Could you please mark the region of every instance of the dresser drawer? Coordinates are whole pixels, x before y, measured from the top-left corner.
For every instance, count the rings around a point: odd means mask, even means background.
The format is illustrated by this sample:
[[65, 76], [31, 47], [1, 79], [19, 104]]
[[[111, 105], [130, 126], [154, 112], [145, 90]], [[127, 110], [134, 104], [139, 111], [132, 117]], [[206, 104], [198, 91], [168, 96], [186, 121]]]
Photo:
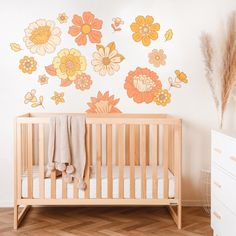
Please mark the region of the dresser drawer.
[[236, 216], [231, 213], [222, 203], [214, 198], [214, 196], [212, 196], [211, 216], [211, 226], [214, 230], [217, 236], [235, 236], [236, 234]]
[[226, 205], [236, 216], [236, 178], [233, 177], [227, 174], [225, 171], [218, 167], [214, 164], [212, 164], [211, 183], [211, 190], [212, 196], [216, 197], [219, 200], [224, 203], [225, 207]]
[[213, 131], [212, 140], [212, 163], [215, 163], [229, 172], [236, 177], [236, 140], [228, 136]]

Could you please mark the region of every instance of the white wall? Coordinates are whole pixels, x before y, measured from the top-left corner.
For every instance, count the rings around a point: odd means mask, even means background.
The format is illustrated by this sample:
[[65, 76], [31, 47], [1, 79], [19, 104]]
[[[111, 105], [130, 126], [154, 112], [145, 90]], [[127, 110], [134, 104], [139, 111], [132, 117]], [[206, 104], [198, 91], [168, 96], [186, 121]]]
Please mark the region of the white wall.
[[[169, 113], [183, 118], [184, 131], [183, 156], [183, 197], [186, 202], [197, 203], [200, 199], [200, 169], [208, 169], [210, 162], [210, 128], [217, 128], [217, 118], [210, 92], [204, 76], [204, 71], [199, 44], [199, 36], [202, 31], [208, 31], [214, 34], [214, 39], [218, 39], [222, 26], [231, 10], [236, 10], [236, 0], [201, 0], [197, 1], [191, 0], [180, 0], [176, 1], [170, 0], [121, 0], [117, 1], [99, 0], [88, 1], [76, 0], [64, 1], [54, 0], [50, 1], [44, 0], [37, 1], [23, 0], [9, 0], [0, 2], [0, 28], [1, 32], [0, 55], [0, 67], [1, 71], [0, 96], [1, 111], [0, 122], [0, 206], [11, 206], [13, 199], [13, 119], [15, 115], [23, 113], [36, 111], [43, 112], [65, 112], [69, 111], [76, 112], [83, 112], [88, 108], [86, 103], [100, 90], [104, 92], [108, 90], [120, 100], [118, 107], [125, 113]], [[59, 49], [66, 47], [77, 47], [72, 38], [67, 32], [74, 14], [80, 15], [87, 10], [91, 11], [99, 18], [103, 20], [102, 41], [105, 45], [112, 41], [116, 42], [118, 49], [126, 58], [121, 64], [120, 72], [111, 77], [101, 77], [94, 72], [90, 64], [92, 52], [96, 50], [93, 44], [78, 48], [87, 57], [88, 63], [87, 72], [91, 75], [93, 82], [91, 89], [84, 92], [76, 90], [71, 86], [64, 88], [59, 88], [59, 80], [55, 77], [50, 78], [49, 86], [40, 87], [37, 82], [38, 75], [45, 73], [44, 66], [49, 65]], [[189, 81], [183, 88], [174, 90], [172, 94], [172, 102], [165, 108], [152, 104], [135, 104], [132, 99], [128, 98], [123, 86], [125, 78], [130, 70], [134, 70], [138, 66], [147, 67], [157, 72], [160, 76], [163, 85], [167, 86], [167, 78], [177, 69], [183, 70], [188, 75]], [[62, 29], [62, 41], [55, 53], [44, 56], [33, 55], [38, 62], [38, 70], [32, 75], [23, 74], [18, 68], [19, 60], [25, 55], [30, 55], [23, 42], [24, 30], [29, 23], [41, 18], [50, 19], [56, 21], [57, 14], [65, 11], [69, 18], [68, 23], [61, 25], [57, 22], [57, 26]], [[146, 48], [132, 40], [131, 33], [129, 26], [137, 15], [152, 15], [161, 26], [160, 36], [162, 40], [155, 41], [150, 47]], [[167, 66], [156, 69], [148, 64], [147, 55], [153, 48], [163, 48], [166, 52], [168, 57]], [[45, 110], [40, 108], [34, 109], [24, 104], [24, 94], [32, 88], [36, 88], [38, 95], [45, 95]], [[50, 99], [54, 91], [65, 91], [66, 103], [57, 107]], [[120, 16], [125, 23], [121, 32], [113, 33], [110, 26], [112, 17]], [[236, 130], [235, 122], [233, 122], [234, 106], [232, 105], [227, 119], [226, 130]], [[173, 28], [174, 36], [172, 40], [168, 42], [163, 41], [163, 35], [168, 28]], [[9, 45], [12, 41], [20, 44], [24, 50], [17, 53], [11, 51]]]

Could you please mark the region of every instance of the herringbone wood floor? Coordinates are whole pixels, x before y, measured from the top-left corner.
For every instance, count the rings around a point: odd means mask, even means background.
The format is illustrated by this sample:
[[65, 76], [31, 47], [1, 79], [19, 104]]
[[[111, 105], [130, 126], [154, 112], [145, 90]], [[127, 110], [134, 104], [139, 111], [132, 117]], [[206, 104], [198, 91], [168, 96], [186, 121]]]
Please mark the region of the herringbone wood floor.
[[0, 235], [3, 236], [19, 235], [38, 236], [73, 236], [77, 235], [90, 236], [125, 236], [123, 235], [137, 236], [200, 236], [198, 235], [212, 236], [212, 232], [210, 228], [210, 220], [206, 213], [200, 208], [183, 208], [183, 230], [177, 230], [177, 228], [170, 216], [166, 208], [162, 207], [93, 207], [85, 207], [81, 208], [77, 207], [42, 207], [40, 208], [32, 208], [17, 231], [12, 230], [13, 220], [13, 209], [10, 208], [0, 209]]

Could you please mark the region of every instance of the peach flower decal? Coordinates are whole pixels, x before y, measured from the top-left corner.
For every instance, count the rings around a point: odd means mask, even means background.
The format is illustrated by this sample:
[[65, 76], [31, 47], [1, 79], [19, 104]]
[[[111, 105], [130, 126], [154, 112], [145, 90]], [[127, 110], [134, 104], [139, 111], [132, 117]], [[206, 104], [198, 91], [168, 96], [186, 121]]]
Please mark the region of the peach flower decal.
[[138, 16], [135, 18], [135, 22], [130, 25], [130, 27], [133, 33], [132, 37], [135, 42], [139, 42], [142, 41], [142, 44], [145, 46], [149, 46], [151, 42], [151, 40], [156, 40], [158, 37], [158, 33], [156, 32], [160, 30], [160, 24], [158, 23], [154, 23], [154, 18], [151, 16], [147, 15], [146, 17], [142, 16]]
[[99, 73], [99, 75], [104, 76], [107, 74], [112, 75], [120, 69], [120, 67], [119, 63], [123, 61], [125, 59], [123, 55], [122, 55], [116, 50], [116, 46], [114, 42], [110, 42], [105, 48], [103, 45], [97, 45], [97, 52], [94, 52], [93, 55], [93, 59], [91, 63], [93, 66], [95, 71]]
[[33, 57], [24, 56], [24, 58], [20, 60], [20, 62], [19, 69], [22, 70], [23, 74], [24, 73], [32, 74], [35, 70], [36, 72], [37, 66], [36, 68], [37, 64], [37, 63]]
[[61, 32], [59, 28], [55, 27], [55, 23], [53, 21], [42, 19], [40, 19], [30, 24], [29, 25], [27, 29], [25, 29], [25, 36], [23, 40], [24, 40], [26, 46], [30, 51], [32, 53], [36, 53], [42, 56], [46, 54], [47, 53], [53, 53], [58, 45], [59, 45], [61, 41], [60, 36], [61, 36]]
[[78, 89], [83, 91], [86, 90], [90, 89], [91, 84], [92, 86], [92, 81], [90, 75], [88, 75], [84, 73], [83, 73], [79, 75], [78, 75], [75, 81], [74, 82], [76, 86], [74, 86]]
[[161, 90], [157, 90], [157, 91], [154, 95], [154, 99], [153, 101], [158, 105], [165, 106], [169, 103], [171, 102], [171, 95], [167, 89], [159, 89]]
[[118, 103], [120, 99], [114, 99], [114, 95], [110, 96], [108, 91], [103, 94], [99, 91], [97, 95], [97, 97], [91, 97], [91, 102], [87, 103], [89, 107], [89, 109], [85, 112], [90, 113], [121, 113], [121, 111], [117, 108], [115, 107]]
[[94, 14], [90, 12], [84, 12], [82, 16], [74, 15], [72, 22], [74, 25], [70, 27], [68, 32], [71, 36], [76, 37], [75, 40], [78, 46], [85, 45], [87, 44], [87, 37], [91, 43], [100, 43], [102, 35], [100, 31], [102, 27], [103, 21], [99, 19], [95, 18]]
[[154, 72], [146, 68], [142, 68], [138, 67], [135, 71], [130, 71], [127, 76], [125, 82], [124, 87], [127, 91], [128, 96], [133, 99], [136, 103], [140, 103], [144, 102], [146, 103], [150, 103], [152, 102], [154, 97], [154, 93], [158, 90], [161, 89], [162, 85], [160, 80], [158, 80], [158, 75]]
[[154, 67], [160, 67], [161, 65], [165, 65], [166, 63], [166, 55], [162, 49], [158, 50], [157, 49], [153, 49], [151, 53], [148, 54], [149, 59], [149, 63], [154, 65]]
[[48, 83], [48, 79], [49, 79], [45, 74], [43, 75], [39, 75], [38, 80], [38, 81], [40, 84], [41, 85], [49, 84]]
[[64, 92], [59, 93], [59, 92], [54, 91], [54, 96], [51, 97], [51, 98], [55, 103], [57, 105], [60, 103], [64, 103], [65, 102], [64, 97]]

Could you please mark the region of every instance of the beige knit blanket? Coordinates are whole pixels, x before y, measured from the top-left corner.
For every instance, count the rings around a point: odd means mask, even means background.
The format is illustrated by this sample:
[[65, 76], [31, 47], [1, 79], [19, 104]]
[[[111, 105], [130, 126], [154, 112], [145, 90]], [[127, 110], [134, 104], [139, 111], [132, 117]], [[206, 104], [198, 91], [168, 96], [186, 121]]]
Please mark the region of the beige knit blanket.
[[48, 155], [48, 162], [46, 176], [50, 178], [51, 171], [55, 169], [65, 173], [64, 178], [65, 182], [72, 182], [73, 178], [77, 178], [78, 182], [78, 189], [84, 190], [86, 187], [84, 180], [86, 160], [85, 137], [85, 115], [71, 116], [61, 115], [63, 116], [56, 116], [50, 118], [49, 127], [49, 132]]

